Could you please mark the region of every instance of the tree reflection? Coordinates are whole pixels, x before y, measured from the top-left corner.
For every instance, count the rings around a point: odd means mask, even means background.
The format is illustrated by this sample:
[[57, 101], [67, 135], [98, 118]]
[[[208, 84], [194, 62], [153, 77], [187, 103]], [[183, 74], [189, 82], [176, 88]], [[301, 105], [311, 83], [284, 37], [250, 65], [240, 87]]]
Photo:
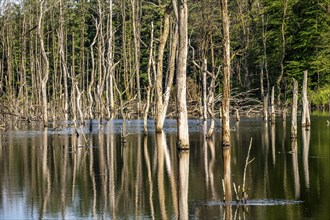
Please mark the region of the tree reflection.
[[300, 185], [299, 174], [298, 157], [298, 149], [297, 140], [296, 138], [292, 138], [291, 140], [292, 154], [293, 169], [294, 175], [294, 179], [295, 195], [295, 199], [299, 199], [300, 197]]
[[147, 171], [148, 180], [149, 192], [149, 202], [151, 215], [151, 219], [154, 219], [155, 217], [154, 209], [153, 196], [153, 181], [151, 169], [151, 165], [150, 160], [148, 148], [148, 139], [146, 135], [144, 137], [144, 155]]
[[308, 160], [309, 156], [310, 138], [310, 129], [305, 129], [307, 128], [302, 127], [302, 134], [303, 152], [303, 162], [305, 182], [305, 186], [308, 190], [309, 188], [309, 158]]
[[189, 151], [183, 151], [178, 153], [178, 211], [179, 215], [178, 218], [181, 219], [188, 219], [188, 198], [189, 178]]
[[228, 147], [224, 147], [222, 148], [223, 160], [223, 187], [225, 198], [224, 198], [226, 203], [231, 203], [232, 199], [231, 180], [231, 149]]
[[43, 200], [42, 205], [40, 209], [39, 217], [41, 220], [44, 216], [47, 209], [47, 208], [49, 197], [51, 190], [51, 185], [49, 169], [48, 164], [48, 143], [47, 145], [48, 137], [48, 131], [47, 127], [45, 127], [42, 132], [42, 141], [41, 145], [42, 149], [41, 148], [42, 160], [42, 183], [46, 185], [46, 191], [42, 194]]
[[162, 219], [166, 219], [169, 217], [167, 217], [165, 201], [164, 179], [164, 145], [166, 145], [166, 140], [164, 132], [163, 131], [160, 133], [156, 133], [157, 156], [158, 160], [157, 181], [158, 179], [158, 191], [159, 205]]

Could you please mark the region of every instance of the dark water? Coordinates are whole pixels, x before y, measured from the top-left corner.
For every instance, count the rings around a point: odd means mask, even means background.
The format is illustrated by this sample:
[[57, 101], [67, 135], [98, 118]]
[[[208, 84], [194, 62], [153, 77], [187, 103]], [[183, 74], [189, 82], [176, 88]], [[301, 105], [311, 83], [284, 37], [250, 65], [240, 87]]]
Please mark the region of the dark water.
[[253, 162], [247, 166], [245, 183], [248, 190], [248, 200], [245, 206], [234, 202], [229, 206], [224, 206], [223, 200], [224, 196], [222, 184], [223, 166], [220, 135], [218, 129], [211, 140], [204, 140], [202, 123], [197, 120], [190, 121], [190, 152], [180, 153], [176, 150], [176, 121], [167, 120], [164, 133], [155, 135], [150, 121], [150, 133], [144, 137], [142, 130], [144, 124], [140, 121], [128, 121], [127, 128], [128, 134], [126, 144], [121, 141], [121, 121], [106, 122], [100, 128], [96, 121], [82, 129], [78, 129], [79, 138], [73, 128], [47, 129], [30, 125], [21, 126], [20, 131], [0, 131], [0, 219], [64, 218], [69, 219], [111, 218], [116, 219], [174, 219], [178, 218], [205, 219], [238, 218], [253, 219], [330, 219], [330, 128], [327, 124], [328, 116], [313, 116], [312, 118], [312, 126], [310, 131], [299, 128], [297, 143], [290, 141], [290, 122], [283, 123], [279, 118], [275, 125], [266, 125], [259, 119], [243, 118], [237, 128], [232, 130], [231, 169], [231, 180], [237, 186], [242, 186], [245, 162], [251, 136], [253, 140], [250, 158], [254, 158]]

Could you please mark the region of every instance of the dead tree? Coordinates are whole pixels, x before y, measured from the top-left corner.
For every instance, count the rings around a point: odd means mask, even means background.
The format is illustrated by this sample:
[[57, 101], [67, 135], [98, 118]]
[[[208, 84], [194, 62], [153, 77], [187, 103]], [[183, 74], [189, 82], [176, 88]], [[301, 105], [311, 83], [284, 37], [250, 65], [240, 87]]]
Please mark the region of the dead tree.
[[64, 22], [63, 7], [63, 0], [60, 0], [59, 3], [60, 10], [60, 14], [59, 21], [60, 21], [58, 37], [59, 39], [58, 45], [59, 43], [59, 50], [60, 58], [62, 66], [63, 75], [64, 91], [64, 120], [67, 121], [68, 119], [69, 107], [68, 84], [68, 70], [66, 62], [65, 54], [64, 49], [64, 35], [63, 26]]
[[179, 40], [177, 67], [177, 91], [176, 95], [177, 101], [177, 112], [178, 134], [178, 139], [179, 149], [189, 149], [189, 141], [188, 118], [187, 112], [186, 93], [186, 76], [187, 64], [188, 42], [188, 11], [187, 0], [178, 0], [178, 18], [177, 16]]
[[203, 80], [203, 120], [206, 121], [207, 121], [207, 59], [204, 59], [204, 63]]
[[149, 51], [149, 56], [147, 72], [148, 78], [147, 94], [146, 103], [144, 110], [144, 134], [147, 134], [147, 123], [148, 115], [150, 104], [150, 96], [152, 87], [151, 72], [151, 68], [153, 61], [153, 55], [154, 35], [154, 26], [152, 22], [151, 25], [151, 33]]
[[40, 0], [39, 3], [39, 13], [38, 22], [37, 33], [39, 40], [41, 54], [42, 60], [39, 67], [39, 77], [41, 86], [42, 102], [42, 106], [43, 124], [46, 128], [47, 126], [48, 120], [48, 116], [47, 89], [47, 84], [49, 76], [49, 62], [45, 48], [43, 37], [44, 37], [43, 30], [42, 22], [45, 11], [44, 10], [44, 0]]
[[135, 70], [136, 77], [137, 95], [137, 99], [138, 97], [137, 103], [137, 107], [138, 117], [140, 117], [140, 106], [141, 100], [140, 81], [140, 8], [140, 2], [137, 0], [131, 0], [132, 10], [132, 22], [134, 41], [134, 46]]
[[309, 127], [310, 125], [310, 116], [309, 105], [307, 95], [307, 81], [308, 77], [307, 74], [308, 74], [306, 69], [304, 72], [303, 86], [302, 89], [302, 117], [301, 122], [303, 127]]
[[230, 44], [229, 25], [228, 2], [227, 0], [221, 0], [222, 20], [223, 44], [223, 86], [222, 109], [222, 140], [224, 167], [224, 173], [223, 178], [224, 182], [225, 198], [226, 203], [230, 203], [232, 201], [231, 182], [231, 174], [230, 157], [231, 159], [230, 150], [230, 128], [229, 122], [230, 100]]
[[163, 62], [164, 52], [169, 32], [170, 11], [166, 10], [165, 12], [164, 19], [164, 23], [162, 33], [159, 41], [160, 41], [158, 50], [157, 65], [156, 81], [155, 85], [156, 93], [156, 121], [155, 119], [156, 125], [156, 132], [161, 132], [163, 128], [163, 126], [164, 120], [162, 120], [163, 114], [163, 85], [162, 87], [163, 81]]
[[229, 25], [228, 4], [227, 0], [223, 0], [221, 1], [222, 5], [222, 21], [223, 43], [223, 85], [222, 108], [222, 146], [225, 147], [229, 147], [230, 145], [230, 127], [229, 123], [230, 101], [230, 70], [231, 72], [230, 63], [230, 44]]
[[298, 98], [298, 84], [296, 80], [294, 78], [293, 81], [293, 97], [292, 110], [291, 127], [291, 137], [292, 139], [296, 139], [297, 137], [297, 116]]
[[271, 98], [271, 123], [274, 124], [275, 122], [275, 97], [274, 86], [272, 87]]

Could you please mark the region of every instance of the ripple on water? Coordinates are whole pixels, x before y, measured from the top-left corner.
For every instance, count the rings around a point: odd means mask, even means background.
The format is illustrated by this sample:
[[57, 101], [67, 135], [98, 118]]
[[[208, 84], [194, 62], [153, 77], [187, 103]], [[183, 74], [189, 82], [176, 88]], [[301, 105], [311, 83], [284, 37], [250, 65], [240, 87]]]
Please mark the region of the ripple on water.
[[[246, 203], [234, 201], [231, 204], [235, 206], [238, 205], [257, 206], [274, 206], [293, 205], [297, 205], [303, 203], [303, 201], [299, 200], [290, 200], [272, 199], [257, 199], [253, 200], [247, 200]], [[227, 204], [223, 201], [211, 201], [206, 203], [203, 205], [210, 206], [220, 206], [225, 205]]]

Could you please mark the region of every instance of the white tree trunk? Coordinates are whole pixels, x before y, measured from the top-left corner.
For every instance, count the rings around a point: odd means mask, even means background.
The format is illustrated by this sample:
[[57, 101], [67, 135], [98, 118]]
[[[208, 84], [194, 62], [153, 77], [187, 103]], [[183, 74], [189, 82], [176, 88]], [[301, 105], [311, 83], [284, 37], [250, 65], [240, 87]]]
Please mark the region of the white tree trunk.
[[178, 119], [177, 117], [178, 129], [178, 139], [179, 149], [189, 149], [189, 139], [188, 120], [186, 98], [186, 72], [187, 64], [188, 42], [188, 13], [187, 0], [179, 0], [178, 9], [179, 46], [178, 50], [177, 73], [177, 111]]
[[43, 32], [42, 21], [44, 13], [45, 13], [43, 9], [44, 0], [40, 0], [39, 3], [39, 14], [38, 23], [37, 34], [39, 39], [40, 49], [42, 57], [42, 61], [44, 61], [40, 64], [39, 71], [39, 72], [41, 83], [42, 106], [43, 122], [43, 123], [45, 127], [47, 127], [48, 119], [48, 115], [47, 108], [48, 110], [47, 95], [47, 85], [49, 73], [49, 63], [47, 55], [45, 50], [43, 36]]
[[307, 127], [310, 126], [310, 117], [309, 104], [307, 94], [307, 82], [308, 78], [307, 74], [308, 74], [306, 70], [304, 72], [303, 86], [302, 91], [302, 108], [303, 106], [302, 113], [302, 117], [301, 122], [303, 127]]
[[294, 78], [293, 81], [293, 97], [292, 110], [291, 127], [291, 137], [292, 139], [296, 139], [297, 137], [297, 117], [298, 99], [298, 84], [296, 80]]
[[162, 119], [163, 115], [163, 66], [163, 62], [164, 52], [169, 33], [169, 14], [166, 10], [164, 18], [164, 26], [160, 40], [158, 51], [157, 64], [156, 83], [156, 132], [161, 132], [163, 128], [163, 124], [164, 122]]

